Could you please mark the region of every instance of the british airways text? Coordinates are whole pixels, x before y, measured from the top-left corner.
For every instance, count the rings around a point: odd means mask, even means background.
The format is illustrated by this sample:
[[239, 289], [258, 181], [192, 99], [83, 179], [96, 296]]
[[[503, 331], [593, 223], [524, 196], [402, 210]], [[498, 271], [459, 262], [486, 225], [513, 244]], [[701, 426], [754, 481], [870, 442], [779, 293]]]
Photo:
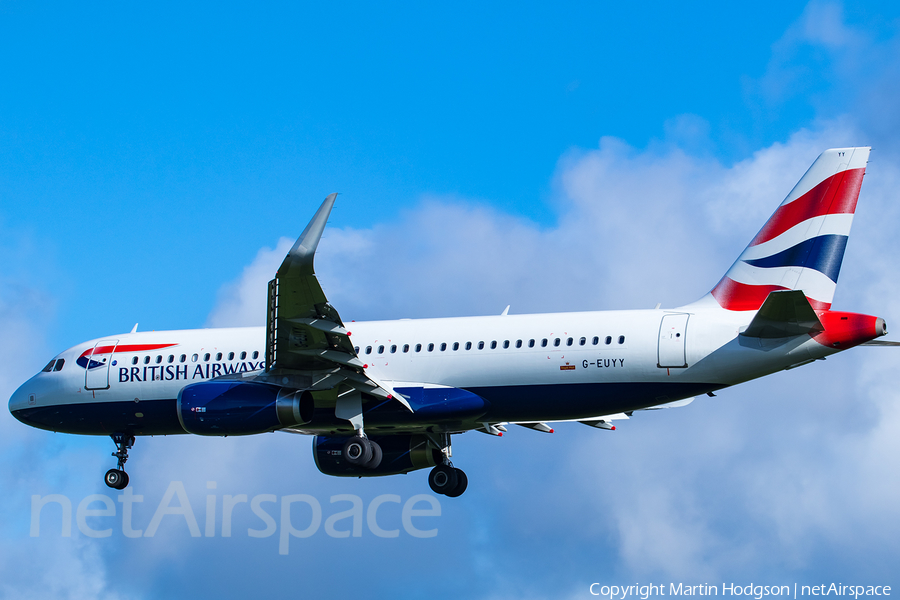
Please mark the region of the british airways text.
[[236, 363], [210, 363], [189, 365], [187, 364], [155, 365], [120, 367], [118, 381], [122, 383], [133, 382], [168, 381], [208, 379], [230, 374], [264, 369], [265, 361], [247, 361]]

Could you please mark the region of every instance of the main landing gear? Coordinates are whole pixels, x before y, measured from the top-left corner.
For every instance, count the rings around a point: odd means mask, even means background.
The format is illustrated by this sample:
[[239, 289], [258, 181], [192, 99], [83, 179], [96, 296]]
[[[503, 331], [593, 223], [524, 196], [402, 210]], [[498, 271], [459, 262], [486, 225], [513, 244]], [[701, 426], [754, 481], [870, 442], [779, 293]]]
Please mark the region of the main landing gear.
[[457, 497], [463, 494], [467, 488], [468, 482], [467, 477], [463, 470], [454, 467], [450, 464], [442, 464], [433, 468], [429, 475], [429, 484], [432, 490], [436, 493], [445, 495], [449, 497]]
[[381, 464], [383, 453], [382, 449], [378, 443], [370, 440], [363, 435], [357, 435], [348, 439], [343, 448], [343, 455], [348, 463], [370, 469], [375, 469]]
[[368, 469], [376, 469], [381, 463], [383, 455], [382, 449], [378, 443], [368, 439], [364, 432], [363, 423], [362, 395], [358, 390], [350, 388], [338, 395], [335, 410], [335, 417], [349, 421], [356, 432], [354, 436], [349, 438], [343, 446], [343, 456], [348, 463]]
[[439, 438], [433, 438], [432, 443], [439, 447], [443, 456], [443, 462], [433, 468], [429, 475], [429, 485], [435, 493], [445, 495], [449, 497], [457, 497], [463, 494], [467, 488], [468, 482], [467, 476], [461, 469], [453, 467], [450, 458], [452, 454], [449, 433], [442, 433]]
[[124, 465], [128, 458], [128, 450], [133, 447], [135, 440], [134, 435], [120, 433], [111, 434], [111, 436], [118, 450], [111, 455], [118, 459], [117, 469], [110, 469], [105, 475], [105, 482], [108, 487], [120, 490], [126, 488], [129, 482], [129, 476], [124, 470]]

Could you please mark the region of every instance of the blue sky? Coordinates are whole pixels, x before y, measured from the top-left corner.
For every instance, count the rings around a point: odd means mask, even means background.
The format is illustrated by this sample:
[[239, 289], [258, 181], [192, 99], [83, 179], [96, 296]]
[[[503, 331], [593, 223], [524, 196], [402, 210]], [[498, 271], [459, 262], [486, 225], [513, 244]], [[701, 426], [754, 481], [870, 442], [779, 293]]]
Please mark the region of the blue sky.
[[[85, 340], [125, 331], [263, 323], [264, 283], [326, 194], [341, 192], [316, 261], [323, 287], [345, 320], [499, 313], [509, 303], [515, 312], [678, 306], [707, 292], [822, 149], [844, 145], [874, 146], [834, 308], [879, 314], [894, 324], [900, 316], [896, 189], [900, 181], [900, 9], [889, 3], [763, 2], [752, 5], [548, 3], [437, 6], [169, 4], [0, 4], [0, 331], [8, 341], [0, 362], [0, 389], [6, 396], [57, 352]], [[106, 490], [99, 478], [110, 465], [111, 441], [35, 432], [1, 414], [0, 596], [131, 598], [186, 597], [199, 593], [346, 593], [370, 590], [374, 597], [419, 597], [426, 588], [436, 597], [587, 597], [590, 582], [648, 581], [895, 584], [900, 530], [900, 387], [893, 353], [863, 349], [703, 399], [684, 409], [644, 413], [611, 433], [564, 425], [551, 437], [522, 429], [499, 440], [470, 432], [454, 442], [454, 460], [470, 474], [471, 488], [458, 502], [443, 501], [435, 540], [313, 537], [282, 558], [273, 539], [195, 539], [173, 516], [153, 539], [29, 537], [30, 495], [63, 494], [75, 501]], [[246, 439], [157, 438], [138, 441], [129, 466], [150, 508], [134, 517], [145, 526], [170, 482], [180, 480], [199, 515], [212, 480], [218, 494], [310, 494], [326, 504], [334, 494], [413, 496], [427, 490], [424, 473], [372, 481], [335, 480], [317, 473], [306, 438], [277, 435]], [[340, 566], [347, 555], [359, 562], [351, 577]]]

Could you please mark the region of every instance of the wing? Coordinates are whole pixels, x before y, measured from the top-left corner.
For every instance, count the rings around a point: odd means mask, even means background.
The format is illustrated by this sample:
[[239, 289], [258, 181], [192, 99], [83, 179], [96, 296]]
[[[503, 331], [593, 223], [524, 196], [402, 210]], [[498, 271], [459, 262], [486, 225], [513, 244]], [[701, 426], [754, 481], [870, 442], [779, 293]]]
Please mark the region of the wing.
[[[617, 429], [611, 422], [617, 420], [630, 419], [634, 412], [683, 407], [693, 402], [694, 398], [692, 397], [624, 413], [618, 413], [584, 418], [548, 421], [544, 422], [532, 421], [513, 422], [512, 424], [547, 433], [553, 433], [554, 429], [547, 423], [578, 422], [600, 429], [611, 430]], [[506, 430], [505, 423], [484, 423], [482, 428], [477, 430], [495, 435], [502, 435]]]
[[313, 264], [315, 253], [337, 195], [333, 193], [327, 197], [291, 249], [268, 287], [266, 359], [266, 379], [293, 387], [315, 390], [331, 389], [341, 385], [384, 399], [396, 400], [412, 411], [407, 401], [385, 384], [367, 375], [363, 364], [357, 356], [346, 329], [338, 313], [328, 301], [315, 275]]

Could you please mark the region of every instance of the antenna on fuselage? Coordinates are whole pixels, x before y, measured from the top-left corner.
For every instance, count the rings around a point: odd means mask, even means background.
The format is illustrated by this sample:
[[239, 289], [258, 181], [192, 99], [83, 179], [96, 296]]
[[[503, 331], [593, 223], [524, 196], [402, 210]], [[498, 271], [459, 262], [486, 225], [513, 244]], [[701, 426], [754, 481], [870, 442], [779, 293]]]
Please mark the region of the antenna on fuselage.
[[130, 332], [132, 334], [137, 332], [138, 324], [139, 323], [135, 323], [135, 324]]

